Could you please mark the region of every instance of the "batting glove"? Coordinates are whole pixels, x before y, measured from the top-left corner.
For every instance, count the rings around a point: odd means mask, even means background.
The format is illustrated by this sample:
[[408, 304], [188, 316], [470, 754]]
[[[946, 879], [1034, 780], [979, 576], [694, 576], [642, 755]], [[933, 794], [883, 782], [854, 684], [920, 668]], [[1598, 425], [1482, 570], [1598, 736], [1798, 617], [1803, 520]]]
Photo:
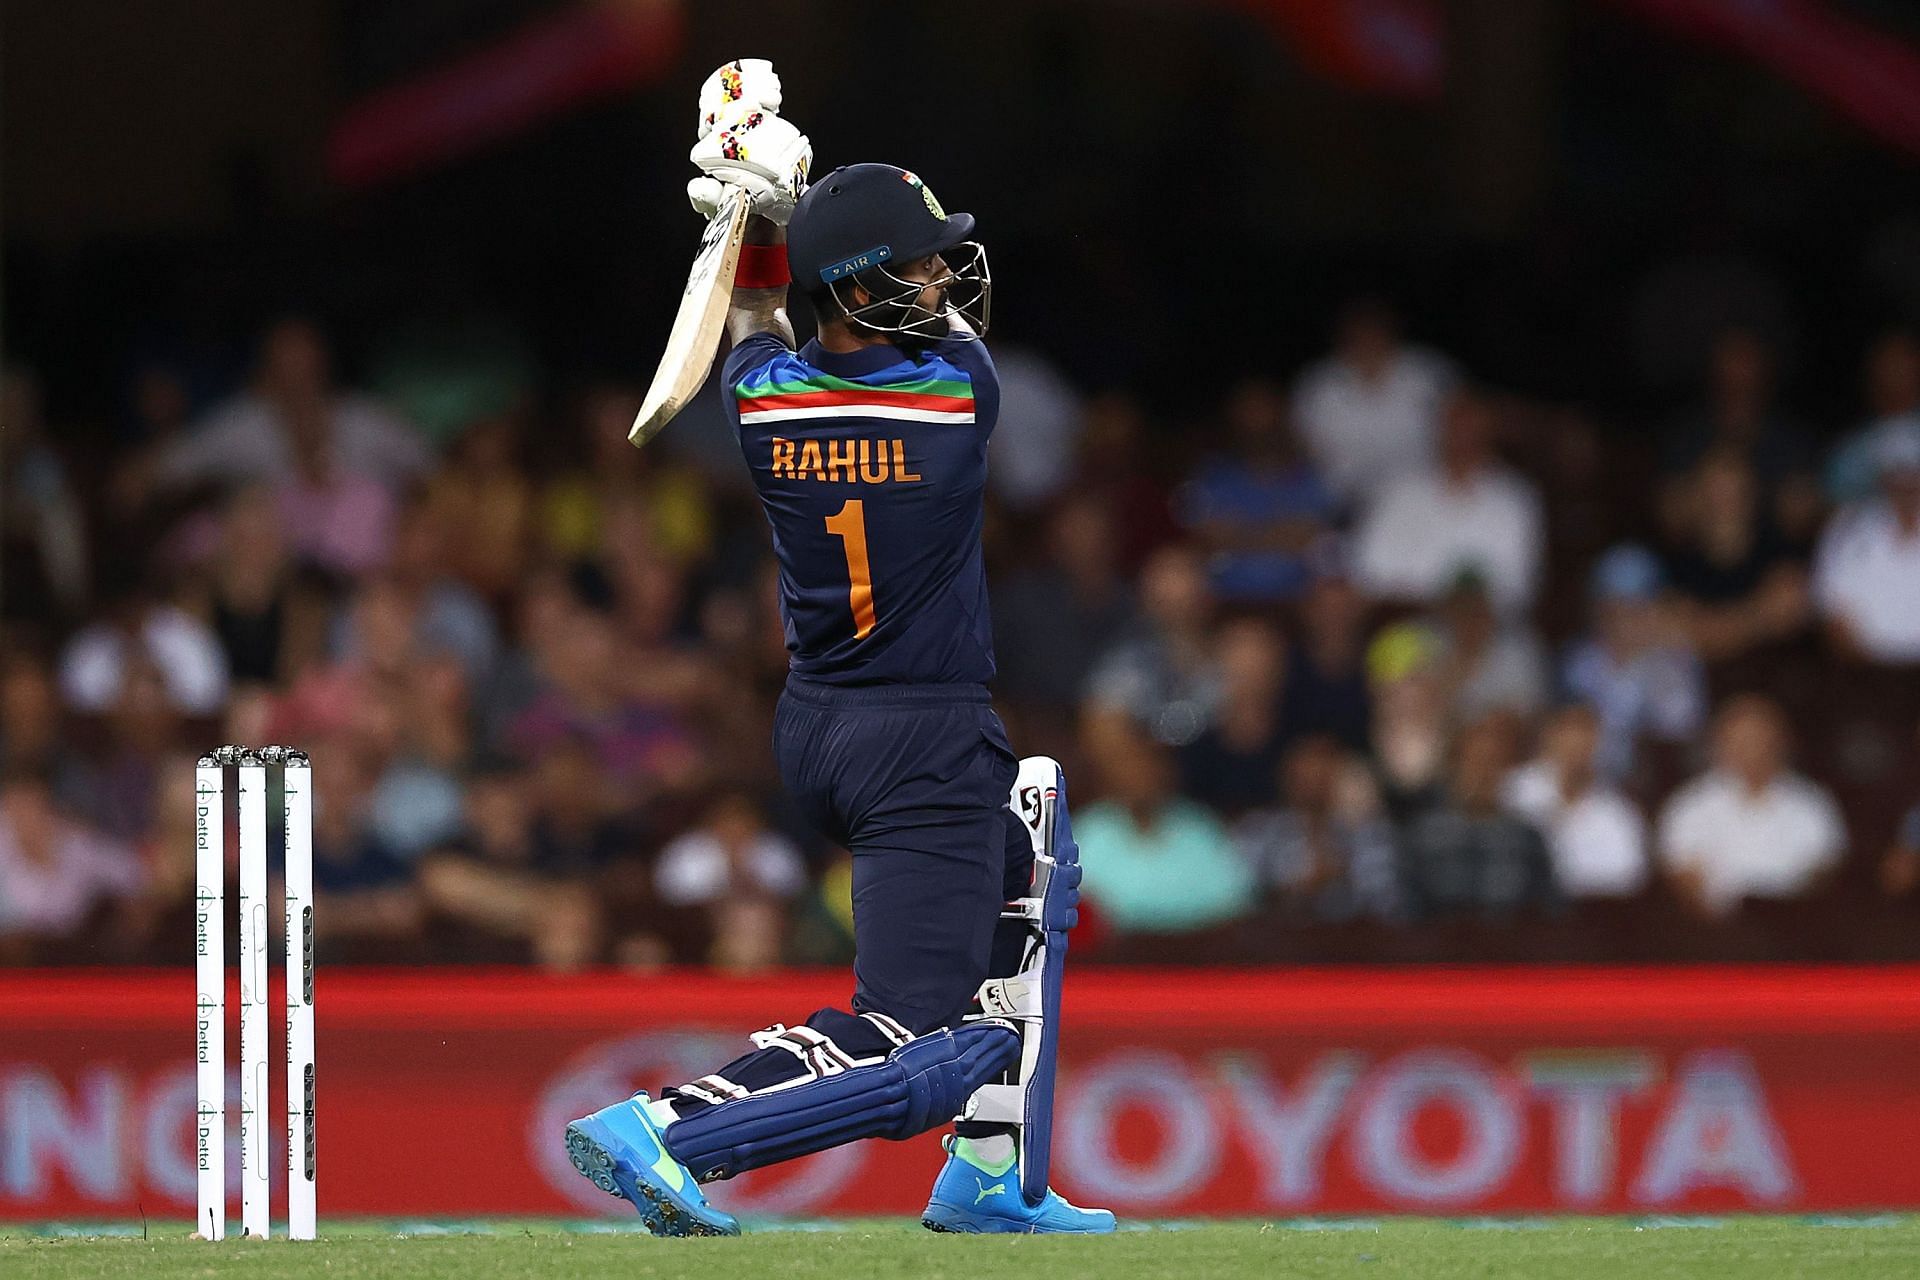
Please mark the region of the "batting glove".
[[693, 147], [689, 157], [703, 175], [689, 183], [688, 194], [694, 208], [710, 219], [724, 196], [721, 184], [736, 186], [749, 193], [755, 212], [785, 226], [800, 195], [805, 191], [812, 157], [811, 141], [791, 124], [768, 110], [735, 106], [719, 112], [713, 129]]
[[707, 78], [700, 91], [698, 137], [703, 140], [714, 130], [722, 113], [734, 106], [777, 113], [782, 103], [781, 80], [767, 59], [741, 59], [725, 63]]

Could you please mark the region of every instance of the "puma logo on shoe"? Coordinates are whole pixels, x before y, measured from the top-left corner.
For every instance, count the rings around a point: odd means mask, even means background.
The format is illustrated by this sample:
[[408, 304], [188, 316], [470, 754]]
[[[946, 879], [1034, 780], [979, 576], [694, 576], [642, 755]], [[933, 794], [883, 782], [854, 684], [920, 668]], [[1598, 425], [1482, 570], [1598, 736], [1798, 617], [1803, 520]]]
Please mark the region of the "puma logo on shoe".
[[[680, 1192], [684, 1188], [686, 1177], [681, 1167], [655, 1138], [656, 1155], [648, 1161], [652, 1169], [673, 1192]], [[649, 1137], [655, 1136], [652, 1124], [644, 1109], [637, 1103], [629, 1102], [630, 1106], [642, 1122]]]
[[984, 1180], [976, 1177], [976, 1185], [980, 1188], [973, 1203], [976, 1207], [988, 1196], [996, 1194], [1003, 1194], [1007, 1191], [1005, 1181], [996, 1182], [993, 1186], [985, 1186]]

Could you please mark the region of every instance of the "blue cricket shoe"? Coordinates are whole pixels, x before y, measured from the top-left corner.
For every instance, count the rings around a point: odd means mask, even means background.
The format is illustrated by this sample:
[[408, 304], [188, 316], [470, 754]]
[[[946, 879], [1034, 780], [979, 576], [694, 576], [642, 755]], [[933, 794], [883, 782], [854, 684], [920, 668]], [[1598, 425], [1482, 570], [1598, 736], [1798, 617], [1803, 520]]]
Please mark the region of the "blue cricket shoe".
[[973, 1143], [964, 1137], [952, 1136], [943, 1141], [950, 1156], [935, 1184], [921, 1222], [935, 1232], [978, 1233], [1056, 1233], [1103, 1234], [1115, 1231], [1115, 1214], [1105, 1209], [1083, 1209], [1073, 1205], [1050, 1189], [1038, 1208], [1028, 1205], [1021, 1193], [1017, 1153], [995, 1164], [982, 1158]]
[[631, 1202], [650, 1231], [657, 1236], [731, 1236], [741, 1234], [737, 1219], [709, 1205], [692, 1174], [669, 1154], [657, 1125], [646, 1109], [648, 1095], [640, 1093], [570, 1123], [566, 1131], [567, 1151], [574, 1167], [602, 1190]]

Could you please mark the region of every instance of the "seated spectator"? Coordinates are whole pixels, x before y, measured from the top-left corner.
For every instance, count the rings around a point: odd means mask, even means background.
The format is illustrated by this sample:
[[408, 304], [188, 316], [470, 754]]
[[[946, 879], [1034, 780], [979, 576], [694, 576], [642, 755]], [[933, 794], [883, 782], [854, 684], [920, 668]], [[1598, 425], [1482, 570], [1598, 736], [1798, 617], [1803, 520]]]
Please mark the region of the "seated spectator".
[[1386, 813], [1400, 822], [1440, 801], [1451, 729], [1445, 690], [1439, 678], [1436, 642], [1430, 632], [1416, 625], [1402, 624], [1383, 630], [1368, 647], [1367, 658], [1373, 713], [1367, 752], [1375, 772], [1375, 779]]
[[183, 716], [208, 717], [217, 714], [227, 699], [229, 681], [225, 657], [217, 636], [205, 623], [153, 590], [137, 585], [118, 596], [101, 619], [84, 628], [70, 640], [60, 659], [60, 686], [66, 702], [74, 710], [88, 714], [102, 714], [119, 700], [124, 682], [137, 662], [144, 661], [159, 672], [170, 704]]
[[1403, 887], [1411, 914], [1422, 920], [1467, 917], [1502, 920], [1555, 906], [1559, 900], [1552, 860], [1539, 830], [1501, 807], [1501, 785], [1509, 764], [1509, 733], [1497, 719], [1477, 724], [1461, 735], [1453, 756], [1445, 790], [1438, 802], [1415, 816], [1403, 826]]
[[1171, 934], [1198, 931], [1242, 917], [1252, 908], [1257, 890], [1252, 869], [1235, 851], [1224, 828], [1210, 811], [1174, 792], [1172, 766], [1163, 747], [1137, 731], [1111, 743], [1102, 768], [1108, 784], [1109, 797], [1074, 815], [1074, 827], [1085, 867], [1085, 894], [1099, 915], [1118, 933]]
[[1830, 648], [1842, 658], [1884, 665], [1920, 665], [1920, 420], [1906, 420], [1881, 433], [1874, 444], [1881, 497], [1842, 511], [1822, 537], [1816, 558], [1814, 594], [1824, 619]]
[[1374, 598], [1417, 604], [1437, 602], [1464, 568], [1480, 573], [1495, 604], [1504, 616], [1529, 609], [1537, 588], [1545, 537], [1538, 500], [1531, 485], [1499, 462], [1494, 450], [1492, 408], [1480, 394], [1462, 389], [1446, 403], [1437, 464], [1405, 473], [1381, 487], [1365, 512], [1355, 536], [1355, 565], [1362, 588]]
[[1293, 416], [1304, 443], [1331, 489], [1345, 502], [1358, 504], [1383, 483], [1396, 479], [1401, 473], [1426, 467], [1432, 460], [1440, 408], [1454, 382], [1453, 370], [1441, 356], [1402, 342], [1397, 316], [1383, 302], [1362, 299], [1348, 303], [1340, 318], [1335, 349], [1327, 358], [1305, 370], [1296, 388]]
[[669, 842], [661, 852], [653, 875], [657, 900], [671, 907], [706, 907], [726, 897], [755, 896], [789, 899], [806, 886], [806, 868], [797, 845], [769, 825], [758, 803], [742, 792], [725, 794], [711, 806], [700, 825]]
[[[587, 453], [585, 468], [566, 472], [549, 483], [539, 497], [538, 527], [547, 550], [564, 562], [592, 558], [603, 546], [608, 509], [636, 499], [646, 518], [646, 547], [677, 566], [704, 560], [713, 548], [718, 532], [710, 484], [697, 467], [685, 463], [671, 450], [635, 450], [626, 437], [643, 397], [639, 389], [616, 385], [595, 386], [584, 395], [578, 418]], [[726, 460], [737, 466], [737, 457]]]
[[1788, 769], [1790, 738], [1785, 716], [1772, 700], [1749, 694], [1730, 700], [1717, 716], [1713, 732], [1714, 767], [1679, 790], [1662, 811], [1658, 831], [1659, 856], [1670, 887], [1694, 910], [1704, 917], [1723, 917], [1735, 911], [1746, 898], [1793, 899], [1813, 893], [1837, 864], [1845, 848], [1845, 831], [1834, 801], [1824, 789]]
[[234, 492], [221, 514], [217, 547], [193, 601], [194, 611], [208, 623], [220, 640], [233, 682], [242, 685], [281, 686], [319, 657], [325, 642], [327, 599], [297, 570], [284, 537], [279, 509], [270, 490], [251, 486]]
[[297, 418], [290, 439], [294, 473], [273, 486], [274, 502], [292, 554], [299, 563], [336, 579], [351, 579], [381, 568], [389, 557], [398, 507], [396, 493], [376, 477], [348, 468], [313, 421]]
[[314, 793], [324, 801], [314, 805], [313, 825], [315, 921], [321, 936], [350, 942], [415, 942], [423, 927], [422, 902], [411, 867], [383, 845], [371, 825], [372, 770], [341, 739], [318, 739], [311, 752]]
[[639, 844], [613, 811], [613, 800], [586, 744], [576, 742], [551, 751], [531, 773], [494, 761], [471, 778], [467, 789], [465, 833], [447, 848], [428, 857], [421, 866], [421, 887], [436, 913], [486, 933], [524, 945], [538, 964], [561, 970], [577, 968], [600, 952], [602, 928], [591, 885], [614, 861], [636, 852]]
[[444, 533], [444, 570], [488, 600], [505, 599], [523, 567], [532, 531], [534, 495], [524, 466], [518, 460], [519, 440], [514, 420], [504, 416], [471, 424], [455, 441], [445, 464], [429, 481], [425, 505], [433, 523]]
[[[725, 899], [713, 904], [714, 939], [704, 958], [706, 964], [721, 972], [737, 975], [748, 975], [772, 969], [780, 964], [786, 932], [784, 904], [764, 898], [746, 897]], [[631, 951], [622, 954], [631, 957]]]
[[1343, 563], [1338, 549], [1329, 539], [1312, 554], [1313, 577], [1299, 608], [1300, 637], [1289, 653], [1281, 713], [1282, 724], [1290, 735], [1327, 734], [1353, 752], [1367, 751], [1371, 732], [1372, 698], [1365, 661], [1367, 605]]
[[300, 479], [302, 449], [321, 470], [367, 479], [394, 493], [427, 470], [431, 458], [425, 444], [410, 427], [370, 397], [334, 388], [330, 354], [318, 329], [309, 321], [293, 317], [276, 324], [264, 336], [252, 387], [214, 410], [210, 416], [164, 449], [155, 462], [154, 480], [161, 488], [179, 488], [210, 483], [289, 485]]
[[[411, 692], [414, 680], [428, 658], [417, 643], [418, 621], [413, 599], [385, 576], [367, 580], [346, 604], [333, 628], [337, 655], [334, 661], [305, 668], [281, 698], [266, 697], [281, 736], [296, 739], [342, 732], [370, 713], [366, 704], [389, 697], [395, 688]], [[390, 706], [373, 710], [390, 716], [395, 710]], [[378, 736], [384, 740], [392, 737], [391, 729]]]
[[1679, 619], [1696, 651], [1708, 662], [1732, 658], [1795, 634], [1805, 626], [1810, 615], [1806, 568], [1777, 533], [1760, 499], [1757, 474], [1743, 455], [1722, 447], [1706, 454], [1686, 479], [1686, 502], [1666, 561], [1666, 575], [1679, 609]]
[[1757, 477], [1761, 506], [1769, 523], [1791, 542], [1803, 545], [1813, 534], [1823, 509], [1807, 433], [1783, 412], [1776, 397], [1775, 356], [1767, 340], [1756, 330], [1735, 325], [1724, 330], [1714, 340], [1709, 360], [1705, 404], [1670, 430], [1663, 468], [1669, 478], [1660, 495], [1663, 523], [1671, 534], [1685, 527], [1686, 477], [1710, 452], [1727, 451], [1745, 460]]
[[34, 773], [46, 778], [58, 801], [67, 806], [84, 799], [89, 780], [86, 764], [63, 710], [52, 671], [42, 656], [24, 647], [0, 648], [0, 773]]
[[434, 863], [447, 856], [461, 857], [481, 866], [531, 873], [539, 872], [541, 859], [536, 836], [530, 772], [522, 766], [497, 756], [480, 760], [465, 781], [462, 833], [444, 849], [435, 853]]
[[[778, 961], [784, 928], [785, 905], [807, 889], [807, 872], [800, 852], [793, 842], [769, 826], [759, 804], [743, 792], [724, 794], [708, 810], [700, 825], [667, 843], [653, 871], [654, 899], [669, 909], [699, 914], [701, 941], [681, 960], [718, 963], [735, 970], [763, 967]], [[749, 914], [756, 928], [745, 929]]]
[[136, 658], [129, 666], [115, 702], [93, 726], [99, 741], [69, 784], [80, 783], [68, 794], [59, 790], [62, 778], [52, 779], [61, 806], [112, 840], [137, 844], [153, 824], [161, 803], [159, 792], [162, 761], [181, 739], [182, 720], [168, 700], [160, 672], [145, 660]]
[[1128, 634], [1137, 624], [1131, 590], [1118, 571], [1115, 522], [1104, 502], [1092, 496], [1068, 496], [1050, 513], [1042, 546], [1016, 555], [991, 601], [998, 675], [995, 688], [1019, 702], [1064, 712], [1077, 704], [1084, 678], [1114, 637]]
[[156, 463], [186, 433], [194, 406], [186, 372], [165, 358], [147, 358], [133, 374], [120, 430], [121, 447], [117, 449], [103, 490], [105, 513], [119, 535], [128, 523], [137, 523], [144, 514], [153, 486]]
[[59, 810], [45, 776], [24, 769], [0, 778], [0, 935], [58, 938], [74, 935], [105, 905], [135, 901], [145, 885], [145, 871], [131, 850], [70, 819]]
[[1920, 338], [1911, 330], [1900, 328], [1889, 331], [1873, 344], [1867, 356], [1865, 378], [1866, 421], [1839, 444], [1829, 457], [1824, 476], [1826, 500], [1836, 508], [1864, 501], [1874, 496], [1878, 471], [1874, 453], [1875, 436], [1882, 427], [1910, 415], [1920, 414]]
[[1303, 554], [1326, 533], [1336, 513], [1334, 500], [1311, 464], [1301, 456], [1289, 425], [1287, 400], [1278, 388], [1261, 379], [1250, 379], [1235, 389], [1225, 411], [1232, 438], [1231, 452], [1204, 460], [1177, 495], [1178, 517], [1191, 536], [1208, 551], [1215, 594], [1229, 602], [1289, 600], [1302, 592], [1309, 574]]
[[466, 673], [456, 653], [427, 651], [421, 601], [394, 578], [382, 577], [366, 583], [339, 628], [349, 646], [338, 663], [306, 672], [286, 697], [275, 700], [273, 736], [301, 740], [316, 734], [334, 735], [360, 759], [370, 776], [366, 821], [382, 848], [407, 862], [449, 839], [460, 827], [461, 806], [459, 774], [473, 752], [473, 710]]
[[1085, 409], [1073, 492], [1100, 499], [1110, 512], [1125, 514], [1116, 527], [1116, 551], [1123, 574], [1137, 576], [1153, 552], [1177, 539], [1178, 529], [1173, 517], [1167, 466], [1158, 458], [1144, 408], [1136, 398], [1120, 391], [1108, 391], [1090, 398]]
[[1546, 656], [1536, 635], [1521, 619], [1503, 620], [1495, 610], [1484, 580], [1471, 570], [1459, 574], [1438, 610], [1432, 628], [1438, 674], [1454, 723], [1472, 723], [1498, 711], [1530, 717], [1546, 706], [1549, 678]]
[[636, 856], [643, 846], [619, 782], [606, 768], [596, 746], [590, 739], [576, 735], [557, 741], [536, 757], [530, 774], [535, 868], [548, 877], [583, 879], [605, 869], [615, 861]]
[[366, 802], [366, 824], [371, 837], [390, 854], [408, 863], [455, 836], [460, 828], [462, 801], [458, 770], [469, 754], [464, 719], [464, 690], [455, 665], [446, 661], [414, 665], [399, 677], [369, 677], [341, 729], [342, 747], [354, 752], [372, 778]]
[[1571, 899], [1631, 897], [1647, 885], [1646, 821], [1638, 808], [1604, 779], [1598, 769], [1599, 717], [1591, 707], [1577, 704], [1560, 709], [1543, 730], [1539, 758], [1509, 774], [1503, 788], [1505, 806], [1544, 834], [1560, 892]]
[[996, 342], [994, 359], [1001, 390], [1003, 408], [990, 442], [988, 477], [994, 494], [1010, 508], [1024, 512], [1035, 511], [1062, 496], [1071, 480], [1076, 447], [1083, 428], [1083, 409], [1080, 393], [1047, 357], [1035, 348]]
[[196, 755], [175, 751], [156, 761], [155, 812], [147, 829], [139, 833], [132, 852], [141, 865], [145, 881], [141, 898], [116, 920], [130, 959], [156, 964], [177, 963], [180, 938], [192, 930], [196, 904]]
[[514, 610], [512, 643], [503, 645], [488, 677], [476, 686], [474, 710], [481, 749], [491, 755], [508, 756], [514, 754], [509, 740], [515, 721], [549, 684], [545, 669], [555, 661], [554, 650], [583, 606], [566, 572], [554, 565], [534, 569], [521, 584]]
[[1178, 759], [1185, 792], [1228, 817], [1272, 800], [1275, 771], [1284, 743], [1280, 709], [1287, 662], [1283, 638], [1277, 626], [1263, 619], [1247, 618], [1226, 623], [1217, 640], [1217, 662], [1221, 677], [1220, 706], [1213, 722], [1198, 739], [1179, 751]]
[[648, 517], [640, 500], [629, 498], [612, 503], [605, 514], [602, 555], [596, 561], [574, 566], [576, 592], [595, 608], [603, 598], [623, 655], [625, 692], [637, 703], [667, 714], [690, 715], [714, 677], [710, 656], [699, 651], [682, 631], [691, 589], [689, 570], [651, 549], [647, 540]]
[[629, 493], [609, 496], [601, 512], [601, 538], [593, 553], [569, 566], [579, 596], [596, 607], [605, 602], [622, 631], [643, 644], [673, 643], [685, 611], [688, 567], [663, 554], [653, 543], [653, 516], [642, 497]]
[[[467, 680], [478, 683], [488, 677], [499, 654], [498, 628], [484, 601], [470, 588], [449, 574], [445, 552], [449, 534], [425, 504], [415, 504], [402, 513], [395, 530], [392, 555], [386, 572], [361, 590], [362, 601], [376, 593], [399, 631], [386, 639], [397, 648], [405, 638], [408, 653], [420, 657], [449, 655], [457, 659]], [[362, 658], [371, 642], [361, 608], [341, 612], [331, 634], [333, 653], [352, 662]]]
[[1400, 909], [1397, 858], [1391, 827], [1382, 818], [1364, 767], [1330, 737], [1313, 735], [1292, 745], [1277, 770], [1281, 805], [1248, 813], [1234, 825], [1232, 835], [1241, 856], [1256, 872], [1264, 889], [1290, 916], [1316, 922], [1337, 923], [1360, 919], [1390, 919]]
[[1575, 628], [1584, 614], [1585, 584], [1561, 570], [1568, 564], [1591, 564], [1612, 544], [1619, 530], [1622, 512], [1639, 508], [1649, 487], [1653, 463], [1648, 442], [1627, 440], [1597, 420], [1590, 411], [1566, 406], [1539, 406], [1521, 418], [1519, 436], [1532, 456], [1524, 471], [1540, 485], [1549, 559], [1556, 570], [1543, 579], [1540, 599], [1528, 617], [1550, 635], [1562, 635]]
[[532, 635], [531, 682], [505, 728], [503, 743], [513, 755], [537, 760], [561, 740], [577, 738], [591, 744], [608, 776], [645, 790], [682, 786], [702, 764], [696, 743], [677, 706], [637, 695], [620, 640], [608, 615], [563, 592], [554, 603], [555, 615], [544, 619]]
[[1098, 661], [1084, 685], [1087, 711], [1097, 737], [1115, 723], [1140, 724], [1162, 743], [1179, 747], [1195, 741], [1212, 721], [1220, 701], [1220, 680], [1211, 633], [1214, 604], [1202, 565], [1192, 548], [1172, 544], [1152, 554], [1140, 579], [1140, 619], [1131, 634], [1119, 638]]
[[[735, 780], [752, 774], [769, 780], [778, 776], [767, 721], [785, 685], [788, 660], [777, 602], [778, 588], [764, 586], [765, 574], [756, 571], [743, 582], [714, 586], [703, 594], [698, 611], [699, 635], [687, 653], [708, 672], [694, 692], [697, 703], [691, 714], [701, 736], [704, 753], [724, 777]], [[1015, 698], [1004, 701], [1004, 710], [1018, 717]], [[1066, 715], [1057, 721], [1065, 728]]]
[[1593, 626], [1589, 635], [1570, 646], [1562, 673], [1568, 694], [1594, 708], [1599, 718], [1598, 763], [1603, 776], [1617, 781], [1632, 773], [1642, 737], [1664, 742], [1691, 741], [1703, 722], [1706, 696], [1703, 669], [1679, 628], [1670, 624], [1660, 605], [1661, 573], [1658, 561], [1645, 548], [1623, 544], [1603, 556], [1592, 573]]

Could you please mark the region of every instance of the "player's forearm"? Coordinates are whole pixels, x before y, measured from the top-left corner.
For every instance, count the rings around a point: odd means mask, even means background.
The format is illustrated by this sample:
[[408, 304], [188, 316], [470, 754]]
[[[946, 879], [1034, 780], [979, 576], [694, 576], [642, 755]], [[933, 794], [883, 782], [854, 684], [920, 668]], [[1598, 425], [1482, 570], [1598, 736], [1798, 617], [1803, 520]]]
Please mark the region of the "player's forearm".
[[727, 320], [729, 338], [736, 344], [758, 333], [769, 332], [777, 334], [791, 347], [795, 344], [793, 332], [785, 313], [786, 291], [782, 289], [766, 289], [746, 290], [736, 288], [733, 292]]
[[[787, 299], [787, 287], [765, 288], [740, 287], [736, 285], [731, 294], [727, 323], [729, 338], [736, 344], [757, 333], [769, 332], [777, 334], [791, 347], [795, 344], [793, 332], [784, 310]], [[757, 214], [748, 219], [743, 242], [748, 245], [784, 246], [786, 229]]]

